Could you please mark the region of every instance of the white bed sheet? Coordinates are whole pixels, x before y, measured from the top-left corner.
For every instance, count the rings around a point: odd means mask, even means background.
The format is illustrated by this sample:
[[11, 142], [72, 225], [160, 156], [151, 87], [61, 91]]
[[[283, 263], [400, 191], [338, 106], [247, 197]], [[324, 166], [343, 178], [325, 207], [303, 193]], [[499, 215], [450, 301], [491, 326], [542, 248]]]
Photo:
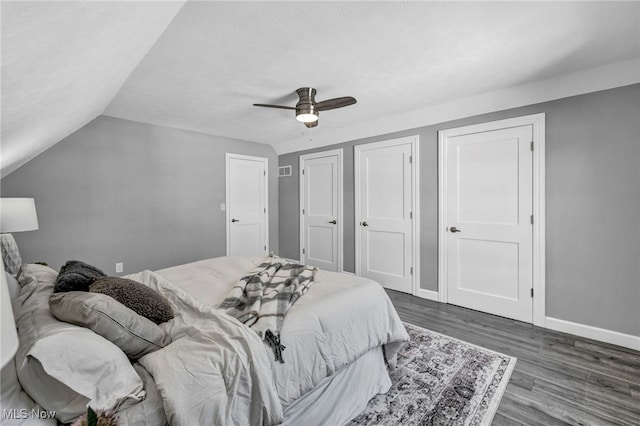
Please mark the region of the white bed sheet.
[[349, 365], [324, 380], [312, 390], [287, 407], [284, 411], [284, 417], [283, 426], [317, 425], [336, 426], [346, 424], [364, 410], [372, 396], [381, 393], [386, 393], [392, 385], [389, 377], [381, 348], [374, 348]]
[[[284, 409], [320, 384], [323, 380], [349, 365], [374, 348], [383, 346], [386, 360], [394, 367], [397, 352], [408, 339], [408, 335], [382, 286], [376, 282], [365, 278], [320, 270], [311, 289], [293, 305], [284, 321], [282, 332], [282, 343], [286, 348], [283, 353], [285, 364], [271, 361], [276, 388]], [[267, 256], [235, 256], [209, 259], [160, 270], [156, 272], [194, 296], [202, 303], [217, 307], [237, 281], [265, 260]]]
[[257, 334], [230, 316], [198, 301], [188, 293], [157, 273], [143, 271], [132, 276], [134, 280], [145, 284], [167, 298], [174, 312], [174, 319], [159, 325], [171, 338], [172, 342], [163, 348], [145, 355], [138, 360], [139, 364], [150, 373], [161, 396], [167, 420], [173, 425], [180, 426], [203, 425], [272, 425], [282, 422], [282, 406], [274, 385], [269, 354], [265, 349], [264, 344]]

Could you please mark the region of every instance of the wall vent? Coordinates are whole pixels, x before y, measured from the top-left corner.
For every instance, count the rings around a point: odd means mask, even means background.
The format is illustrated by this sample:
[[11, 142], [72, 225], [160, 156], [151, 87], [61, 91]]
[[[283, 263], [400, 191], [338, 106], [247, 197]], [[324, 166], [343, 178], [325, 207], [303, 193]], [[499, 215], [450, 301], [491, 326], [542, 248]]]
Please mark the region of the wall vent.
[[290, 165], [286, 166], [282, 166], [278, 168], [278, 175], [279, 177], [283, 177], [292, 176], [292, 166]]

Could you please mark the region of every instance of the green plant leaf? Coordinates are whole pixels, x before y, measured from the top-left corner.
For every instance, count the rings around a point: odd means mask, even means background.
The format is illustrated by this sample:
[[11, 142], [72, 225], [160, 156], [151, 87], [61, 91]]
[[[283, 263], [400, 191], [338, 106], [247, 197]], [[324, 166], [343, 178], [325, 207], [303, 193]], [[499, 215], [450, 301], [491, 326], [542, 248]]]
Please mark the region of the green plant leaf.
[[97, 426], [98, 421], [98, 417], [96, 413], [93, 411], [91, 407], [88, 407], [87, 416], [87, 426]]

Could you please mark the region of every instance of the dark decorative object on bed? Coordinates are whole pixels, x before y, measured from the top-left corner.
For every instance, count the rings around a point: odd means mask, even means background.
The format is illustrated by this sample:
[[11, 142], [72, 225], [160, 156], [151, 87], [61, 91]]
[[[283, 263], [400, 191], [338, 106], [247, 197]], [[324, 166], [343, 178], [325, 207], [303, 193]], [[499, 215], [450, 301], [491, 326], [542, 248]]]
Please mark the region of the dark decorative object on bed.
[[166, 299], [157, 292], [145, 285], [129, 279], [114, 277], [99, 277], [89, 286], [89, 291], [95, 293], [101, 293], [110, 296], [128, 308], [141, 315], [158, 324], [171, 320], [174, 316], [172, 308]]
[[97, 268], [84, 262], [75, 260], [72, 260], [65, 263], [60, 270], [56, 280], [54, 292], [79, 291], [86, 291], [96, 278], [105, 276], [104, 272]]

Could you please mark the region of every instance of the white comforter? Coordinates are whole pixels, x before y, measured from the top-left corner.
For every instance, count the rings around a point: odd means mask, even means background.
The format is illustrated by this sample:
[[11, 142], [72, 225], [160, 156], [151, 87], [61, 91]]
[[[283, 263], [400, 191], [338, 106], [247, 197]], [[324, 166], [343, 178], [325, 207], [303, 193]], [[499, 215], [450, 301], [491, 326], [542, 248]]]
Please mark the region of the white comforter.
[[172, 343], [162, 349], [142, 357], [138, 362], [151, 374], [162, 397], [166, 417], [171, 425], [272, 425], [282, 422], [282, 407], [274, 387], [269, 356], [261, 339], [251, 330], [234, 319], [199, 302], [161, 276], [147, 270], [129, 277], [146, 284], [163, 294], [171, 302], [176, 318], [160, 325], [172, 336]]
[[[381, 285], [370, 279], [320, 270], [316, 275], [315, 284], [290, 309], [285, 319], [281, 333], [282, 344], [287, 346], [283, 353], [284, 365], [274, 361], [272, 351], [266, 349], [276, 391], [284, 408], [319, 384], [322, 380], [351, 363], [373, 348], [383, 346], [388, 364], [395, 366], [397, 353], [409, 337], [401, 321]], [[267, 256], [237, 256], [210, 259], [161, 270], [157, 272], [195, 297], [204, 304], [215, 307], [225, 298], [231, 288], [239, 279], [265, 260]]]

